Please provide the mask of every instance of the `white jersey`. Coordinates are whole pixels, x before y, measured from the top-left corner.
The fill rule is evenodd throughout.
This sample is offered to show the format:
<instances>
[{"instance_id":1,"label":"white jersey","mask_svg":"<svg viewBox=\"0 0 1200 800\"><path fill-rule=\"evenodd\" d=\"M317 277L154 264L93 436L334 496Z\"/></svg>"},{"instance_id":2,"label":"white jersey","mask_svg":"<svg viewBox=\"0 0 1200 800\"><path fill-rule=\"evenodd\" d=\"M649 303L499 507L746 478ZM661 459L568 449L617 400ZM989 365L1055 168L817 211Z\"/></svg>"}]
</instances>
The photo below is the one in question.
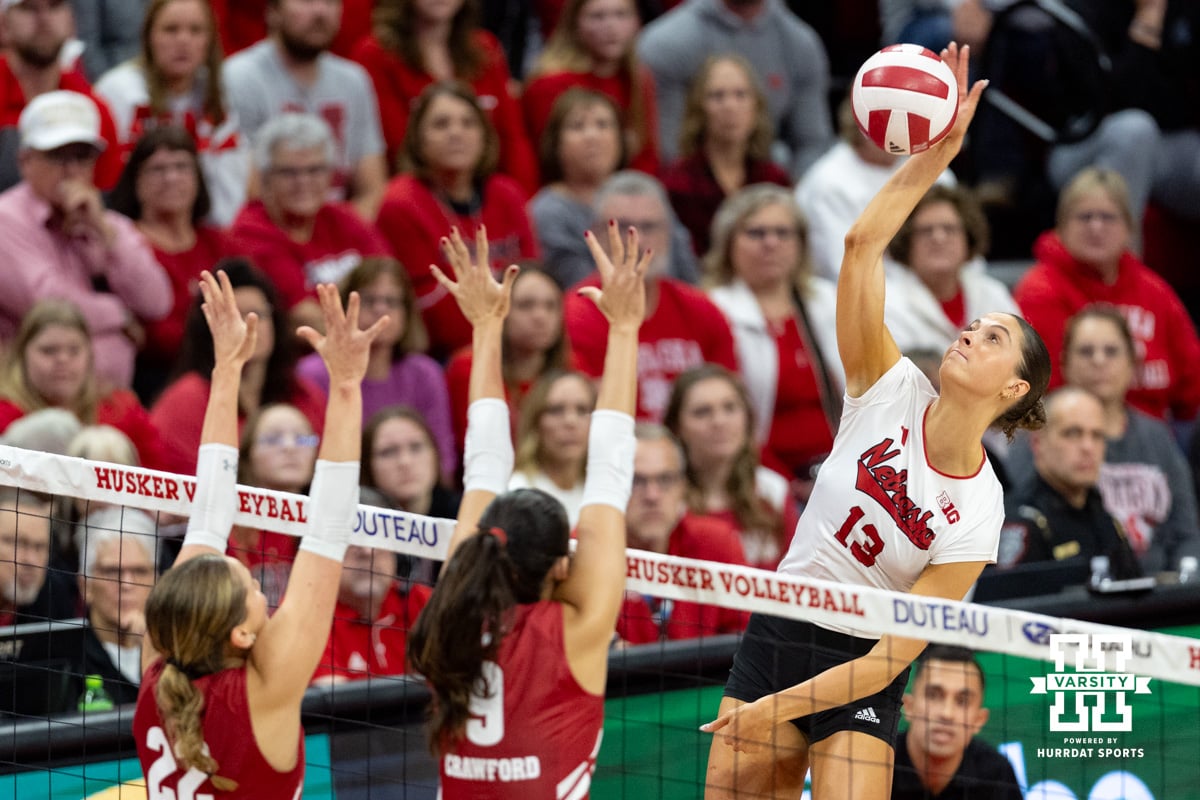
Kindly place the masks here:
<instances>
[{"instance_id":1,"label":"white jersey","mask_svg":"<svg viewBox=\"0 0 1200 800\"><path fill-rule=\"evenodd\" d=\"M832 452L821 467L809 503L801 517L789 550L777 570L781 573L907 592L927 565L968 561L995 562L1003 516L1003 490L980 446L981 468L972 476L956 477L937 472L926 459L924 418L936 394L928 380L910 360L902 358L859 398L845 398L845 408ZM837 628L851 634L851 628Z\"/></svg>"}]
</instances>

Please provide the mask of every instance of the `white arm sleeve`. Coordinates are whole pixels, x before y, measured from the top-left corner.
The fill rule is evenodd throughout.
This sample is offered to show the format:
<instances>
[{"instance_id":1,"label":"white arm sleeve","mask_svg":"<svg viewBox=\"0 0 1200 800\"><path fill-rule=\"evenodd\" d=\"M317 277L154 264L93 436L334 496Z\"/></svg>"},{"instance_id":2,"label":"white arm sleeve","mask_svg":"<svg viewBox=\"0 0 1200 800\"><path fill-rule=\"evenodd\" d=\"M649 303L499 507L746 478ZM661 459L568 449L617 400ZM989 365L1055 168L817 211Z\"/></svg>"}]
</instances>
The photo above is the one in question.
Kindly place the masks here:
<instances>
[{"instance_id":1,"label":"white arm sleeve","mask_svg":"<svg viewBox=\"0 0 1200 800\"><path fill-rule=\"evenodd\" d=\"M236 484L238 464L238 450L230 445L209 443L199 447L197 462L195 496L183 544L187 545L211 547L223 554L226 550L236 506Z\"/></svg>"}]
</instances>

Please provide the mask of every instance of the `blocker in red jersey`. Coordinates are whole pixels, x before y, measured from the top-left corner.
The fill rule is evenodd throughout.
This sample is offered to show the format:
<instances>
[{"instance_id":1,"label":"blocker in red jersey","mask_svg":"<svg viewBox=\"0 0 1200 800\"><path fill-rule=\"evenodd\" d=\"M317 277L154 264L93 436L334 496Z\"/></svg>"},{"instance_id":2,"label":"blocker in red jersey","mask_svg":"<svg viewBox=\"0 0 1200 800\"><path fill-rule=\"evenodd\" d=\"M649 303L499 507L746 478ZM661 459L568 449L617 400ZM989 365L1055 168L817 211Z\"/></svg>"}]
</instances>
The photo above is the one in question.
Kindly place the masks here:
<instances>
[{"instance_id":1,"label":"blocker in red jersey","mask_svg":"<svg viewBox=\"0 0 1200 800\"><path fill-rule=\"evenodd\" d=\"M856 122L865 135L886 152L898 155L922 152L942 139L953 126L958 110L958 92L956 78L949 66L935 53L918 45L899 44L885 47L867 60L856 75L852 88L852 104Z\"/></svg>"}]
</instances>

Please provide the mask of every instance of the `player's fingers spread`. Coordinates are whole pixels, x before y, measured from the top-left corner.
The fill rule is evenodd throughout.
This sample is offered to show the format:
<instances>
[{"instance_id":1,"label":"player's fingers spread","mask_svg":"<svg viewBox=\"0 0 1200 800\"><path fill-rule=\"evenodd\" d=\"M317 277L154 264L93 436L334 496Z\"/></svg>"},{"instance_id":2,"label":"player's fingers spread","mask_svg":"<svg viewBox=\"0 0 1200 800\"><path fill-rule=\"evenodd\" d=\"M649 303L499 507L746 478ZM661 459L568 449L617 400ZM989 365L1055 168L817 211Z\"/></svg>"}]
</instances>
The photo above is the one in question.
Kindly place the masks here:
<instances>
[{"instance_id":1,"label":"player's fingers spread","mask_svg":"<svg viewBox=\"0 0 1200 800\"><path fill-rule=\"evenodd\" d=\"M443 271L437 266L431 264L429 268L431 273L440 285L452 294L456 294L457 284L445 275Z\"/></svg>"},{"instance_id":2,"label":"player's fingers spread","mask_svg":"<svg viewBox=\"0 0 1200 800\"><path fill-rule=\"evenodd\" d=\"M611 252L611 260L614 265L620 264L624 257L624 248L619 227L615 219L610 219L608 226L608 235Z\"/></svg>"}]
</instances>

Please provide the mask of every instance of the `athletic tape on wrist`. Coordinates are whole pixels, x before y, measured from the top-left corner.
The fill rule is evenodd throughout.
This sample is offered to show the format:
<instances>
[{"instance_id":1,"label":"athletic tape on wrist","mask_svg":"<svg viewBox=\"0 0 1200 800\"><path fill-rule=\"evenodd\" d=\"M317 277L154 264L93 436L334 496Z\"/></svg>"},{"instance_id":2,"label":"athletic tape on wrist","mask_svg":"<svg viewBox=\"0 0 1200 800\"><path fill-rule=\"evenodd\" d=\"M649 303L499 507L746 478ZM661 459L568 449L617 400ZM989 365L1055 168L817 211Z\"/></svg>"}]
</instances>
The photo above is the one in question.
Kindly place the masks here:
<instances>
[{"instance_id":1,"label":"athletic tape on wrist","mask_svg":"<svg viewBox=\"0 0 1200 800\"><path fill-rule=\"evenodd\" d=\"M197 459L195 496L183 544L210 547L222 553L226 550L237 503L237 491L238 449L227 444L209 443L200 446Z\"/></svg>"},{"instance_id":2,"label":"athletic tape on wrist","mask_svg":"<svg viewBox=\"0 0 1200 800\"><path fill-rule=\"evenodd\" d=\"M300 549L340 562L344 555L350 534L354 527L359 497L359 483L360 461L336 462L317 460L307 508L309 523L300 545Z\"/></svg>"},{"instance_id":3,"label":"athletic tape on wrist","mask_svg":"<svg viewBox=\"0 0 1200 800\"><path fill-rule=\"evenodd\" d=\"M631 493L636 445L634 434L634 420L630 415L607 409L600 409L592 412L588 443L587 472L581 506L592 504L607 505L625 513Z\"/></svg>"},{"instance_id":4,"label":"athletic tape on wrist","mask_svg":"<svg viewBox=\"0 0 1200 800\"><path fill-rule=\"evenodd\" d=\"M514 454L510 426L510 411L506 402L497 398L485 398L472 402L468 410L468 427L465 441L463 491L482 490L500 494L507 490L514 463Z\"/></svg>"}]
</instances>

